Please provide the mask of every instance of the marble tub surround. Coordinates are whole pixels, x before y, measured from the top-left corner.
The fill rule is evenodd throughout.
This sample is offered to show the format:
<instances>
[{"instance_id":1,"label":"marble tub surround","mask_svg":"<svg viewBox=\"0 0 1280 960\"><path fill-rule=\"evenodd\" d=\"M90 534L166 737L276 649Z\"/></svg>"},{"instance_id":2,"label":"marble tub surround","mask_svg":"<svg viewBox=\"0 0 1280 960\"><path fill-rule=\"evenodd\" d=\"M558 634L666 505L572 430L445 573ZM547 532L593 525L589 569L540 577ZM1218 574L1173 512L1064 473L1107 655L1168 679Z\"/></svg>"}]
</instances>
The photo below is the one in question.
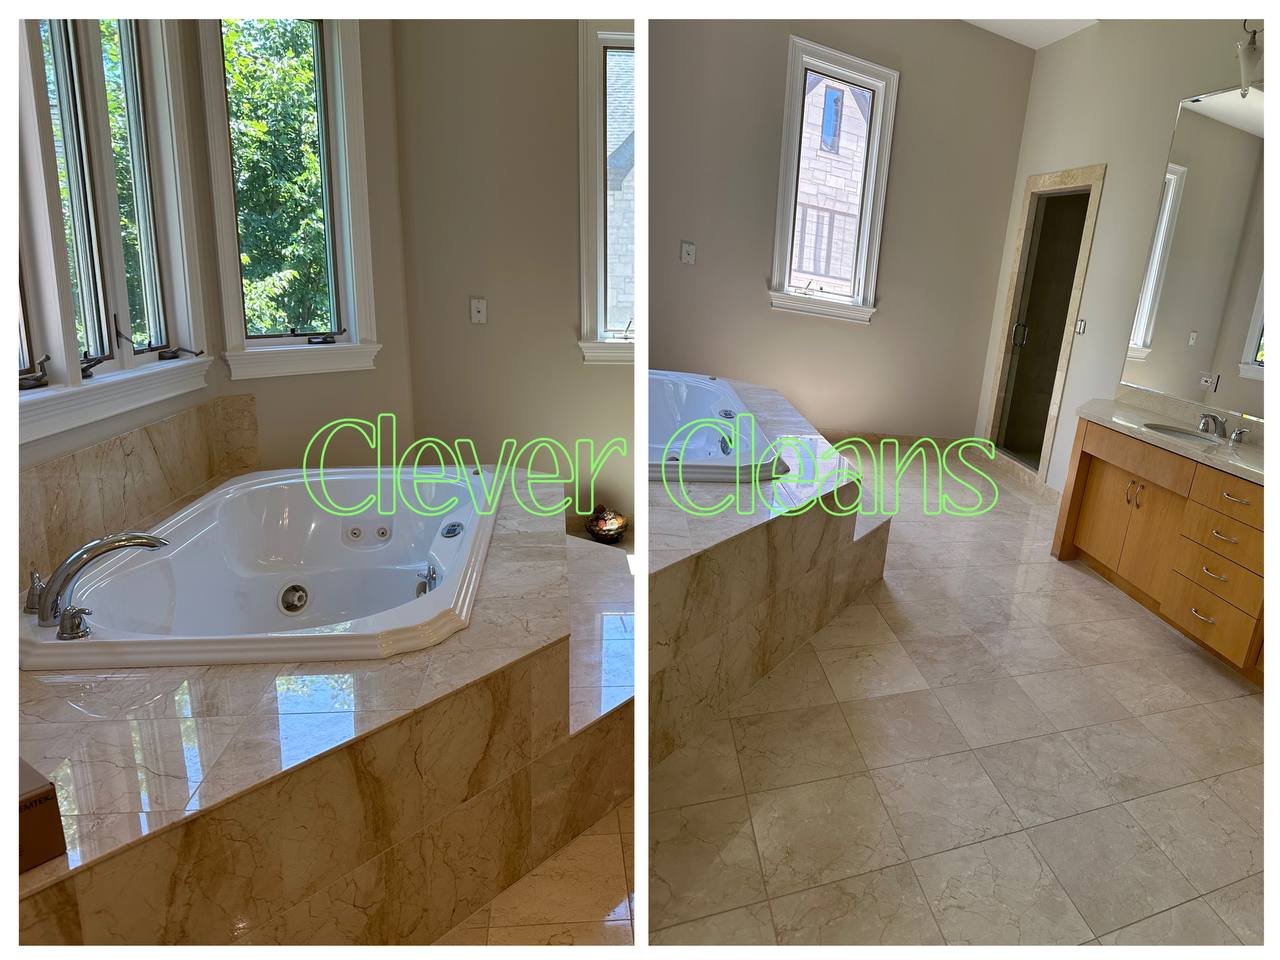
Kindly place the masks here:
<instances>
[{"instance_id":1,"label":"marble tub surround","mask_svg":"<svg viewBox=\"0 0 1280 960\"><path fill-rule=\"evenodd\" d=\"M559 779L586 794L586 810L594 803L589 771L577 768L576 752L629 719L629 702L580 732L586 738L569 748L569 600L563 517L534 518L506 501L501 505L470 625L438 646L381 661L170 668L20 674L20 753L56 783L69 842L69 856L22 877L23 905L47 902L58 893L93 891L93 877L107 876L124 857L158 856L211 834L228 843L228 804L244 812L233 832L277 830L287 814L318 829L332 822L308 785L373 772L376 801L371 808L346 811L376 820L358 850L329 854L348 869L406 835L449 815L501 781L515 793L500 805L531 798L531 784L561 803ZM336 868L327 863L289 865L296 886L272 887L264 905L235 898L256 896L252 889L235 887L219 911L237 911L234 929L204 917L172 916L184 907L159 902L163 926L133 928L120 942L224 942L295 902ZM80 898L86 940L110 939L113 905ZM602 760L602 789L612 807L629 791L630 770ZM407 764L418 774L403 787L378 780ZM574 836L555 833L555 847ZM516 867L533 866L539 859L520 859ZM100 925L90 914L108 910Z\"/></svg>"},{"instance_id":2,"label":"marble tub surround","mask_svg":"<svg viewBox=\"0 0 1280 960\"><path fill-rule=\"evenodd\" d=\"M219 397L78 451L19 470L19 561L20 587L25 588L30 570L38 570L46 579L61 560L88 540L132 528L145 528L172 514L180 507L234 475L257 469L258 443L255 396L246 394Z\"/></svg>"},{"instance_id":3,"label":"marble tub surround","mask_svg":"<svg viewBox=\"0 0 1280 960\"><path fill-rule=\"evenodd\" d=\"M620 946L634 943L634 804L629 798L544 862L435 942L439 945L531 945Z\"/></svg>"},{"instance_id":4,"label":"marble tub surround","mask_svg":"<svg viewBox=\"0 0 1280 960\"><path fill-rule=\"evenodd\" d=\"M627 557L631 550L628 540L618 545L607 545L571 533L566 535L567 561L569 581L570 661L570 729L574 732L634 696L634 580Z\"/></svg>"},{"instance_id":5,"label":"marble tub surround","mask_svg":"<svg viewBox=\"0 0 1280 960\"><path fill-rule=\"evenodd\" d=\"M1175 437L1145 428L1145 423L1163 423L1195 430L1199 419L1194 416L1180 420L1165 413L1112 400L1093 399L1080 406L1077 412L1081 418L1254 483L1264 484L1263 444L1251 435L1241 444ZM1251 423L1234 418L1227 425L1228 434L1236 425ZM1209 411L1213 408L1199 408Z\"/></svg>"},{"instance_id":6,"label":"marble tub surround","mask_svg":"<svg viewBox=\"0 0 1280 960\"><path fill-rule=\"evenodd\" d=\"M652 944L899 944L1262 943L1262 695L1081 564L1057 564L1049 553L1057 506L1003 485L998 506L979 518L930 517L917 502L904 504L889 530L884 576L708 725L702 735L650 769L650 907Z\"/></svg>"},{"instance_id":7,"label":"marble tub surround","mask_svg":"<svg viewBox=\"0 0 1280 960\"><path fill-rule=\"evenodd\" d=\"M800 474L794 463L790 481L772 483L754 512L744 515L732 509L714 517L691 516L672 503L661 481L650 482L651 552L649 654L650 758L655 764L691 739L880 576L889 526L860 521L857 516L836 516L837 504L854 501L857 481L795 484ZM800 438L815 457L836 456L827 442L778 392L736 381L730 383L770 436ZM700 504L715 503L734 488L727 484L689 483L687 492ZM819 501L804 513L792 516L782 512L811 498ZM791 463L796 453L784 449L783 457ZM855 535L859 521L865 529Z\"/></svg>"}]
</instances>

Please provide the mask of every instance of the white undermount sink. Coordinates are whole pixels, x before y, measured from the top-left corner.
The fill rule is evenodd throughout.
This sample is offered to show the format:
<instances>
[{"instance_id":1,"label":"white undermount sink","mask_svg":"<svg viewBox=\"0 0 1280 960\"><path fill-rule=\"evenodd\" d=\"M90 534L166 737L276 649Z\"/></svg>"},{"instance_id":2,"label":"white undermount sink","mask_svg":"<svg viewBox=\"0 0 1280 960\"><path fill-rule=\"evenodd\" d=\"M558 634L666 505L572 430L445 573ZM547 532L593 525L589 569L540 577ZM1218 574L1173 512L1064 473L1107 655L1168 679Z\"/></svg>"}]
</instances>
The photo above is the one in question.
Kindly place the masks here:
<instances>
[{"instance_id":1,"label":"white undermount sink","mask_svg":"<svg viewBox=\"0 0 1280 960\"><path fill-rule=\"evenodd\" d=\"M1203 433L1187 428L1172 425L1157 423L1144 423L1144 428L1159 433L1177 438L1206 442L1214 444L1221 444L1224 440L1213 434Z\"/></svg>"}]
</instances>

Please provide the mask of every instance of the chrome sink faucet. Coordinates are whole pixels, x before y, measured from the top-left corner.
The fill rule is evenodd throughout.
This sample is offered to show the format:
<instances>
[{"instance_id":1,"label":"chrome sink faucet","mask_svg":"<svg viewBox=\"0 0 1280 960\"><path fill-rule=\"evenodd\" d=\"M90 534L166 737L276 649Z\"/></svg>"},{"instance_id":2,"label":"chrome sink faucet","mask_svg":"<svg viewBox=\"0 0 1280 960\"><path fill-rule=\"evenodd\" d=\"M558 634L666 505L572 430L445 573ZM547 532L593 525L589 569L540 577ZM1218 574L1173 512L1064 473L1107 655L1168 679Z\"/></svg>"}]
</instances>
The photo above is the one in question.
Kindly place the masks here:
<instances>
[{"instance_id":1,"label":"chrome sink faucet","mask_svg":"<svg viewBox=\"0 0 1280 960\"><path fill-rule=\"evenodd\" d=\"M1225 419L1211 413L1201 413L1199 422L1198 431L1204 433L1211 433L1220 438L1226 438Z\"/></svg>"},{"instance_id":2,"label":"chrome sink faucet","mask_svg":"<svg viewBox=\"0 0 1280 960\"><path fill-rule=\"evenodd\" d=\"M95 560L113 551L132 548L154 549L168 545L168 540L141 533L131 532L108 536L90 541L71 553L55 570L46 584L40 582L38 575L33 573L24 611L38 613L39 625L47 627L60 624L58 639L79 639L89 634L84 618L90 611L75 607L72 598L75 584L82 571Z\"/></svg>"}]
</instances>

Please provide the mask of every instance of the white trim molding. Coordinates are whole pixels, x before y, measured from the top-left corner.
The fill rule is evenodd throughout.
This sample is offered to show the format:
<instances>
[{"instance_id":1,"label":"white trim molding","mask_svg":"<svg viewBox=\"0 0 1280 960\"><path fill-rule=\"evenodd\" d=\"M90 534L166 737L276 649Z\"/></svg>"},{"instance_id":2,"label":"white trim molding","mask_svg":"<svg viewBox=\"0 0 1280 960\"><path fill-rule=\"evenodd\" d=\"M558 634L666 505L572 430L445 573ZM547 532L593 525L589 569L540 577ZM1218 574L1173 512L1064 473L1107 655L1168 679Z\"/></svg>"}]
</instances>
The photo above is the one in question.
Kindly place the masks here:
<instances>
[{"instance_id":1,"label":"white trim molding","mask_svg":"<svg viewBox=\"0 0 1280 960\"><path fill-rule=\"evenodd\" d=\"M769 289L771 305L779 310L840 319L867 324L876 310L876 279L884 213L899 72L792 35L789 44L772 268ZM830 78L873 91L872 107L867 126L866 157L863 179L863 202L858 225L858 246L852 279L854 292L851 296L800 293L788 283L797 200L797 180L803 124L806 72L810 70Z\"/></svg>"},{"instance_id":2,"label":"white trim molding","mask_svg":"<svg viewBox=\"0 0 1280 960\"><path fill-rule=\"evenodd\" d=\"M334 230L334 278L339 319L346 332L335 336L335 344L249 341L245 332L244 312L220 21L208 20L199 23L201 60L225 342L224 355L232 380L369 369L378 351L369 218L366 147L364 134L359 21L321 21L326 144L332 164L332 191Z\"/></svg>"},{"instance_id":3,"label":"white trim molding","mask_svg":"<svg viewBox=\"0 0 1280 960\"><path fill-rule=\"evenodd\" d=\"M205 387L207 373L213 358L202 356L193 358L152 363L142 367L99 374L77 386L59 385L19 393L20 429L20 445L37 440L96 421L108 418Z\"/></svg>"},{"instance_id":4,"label":"white trim molding","mask_svg":"<svg viewBox=\"0 0 1280 960\"><path fill-rule=\"evenodd\" d=\"M1148 356L1151 352L1152 348L1148 347L1136 346L1131 343L1128 348L1127 353L1127 358L1136 361L1145 361Z\"/></svg>"},{"instance_id":5,"label":"white trim molding","mask_svg":"<svg viewBox=\"0 0 1280 960\"><path fill-rule=\"evenodd\" d=\"M1263 334L1264 326L1264 310L1263 279L1260 280L1251 322L1243 347L1239 371L1241 377L1260 381L1264 379L1264 366L1255 361L1257 345Z\"/></svg>"},{"instance_id":6,"label":"white trim molding","mask_svg":"<svg viewBox=\"0 0 1280 960\"><path fill-rule=\"evenodd\" d=\"M633 21L579 21L579 125L580 309L580 348L585 363L626 364L634 360L634 340L606 339L603 332L606 309L606 289L603 281L606 259L605 198L607 188L604 157L605 85L602 52L607 48L634 48L634 25Z\"/></svg>"}]
</instances>

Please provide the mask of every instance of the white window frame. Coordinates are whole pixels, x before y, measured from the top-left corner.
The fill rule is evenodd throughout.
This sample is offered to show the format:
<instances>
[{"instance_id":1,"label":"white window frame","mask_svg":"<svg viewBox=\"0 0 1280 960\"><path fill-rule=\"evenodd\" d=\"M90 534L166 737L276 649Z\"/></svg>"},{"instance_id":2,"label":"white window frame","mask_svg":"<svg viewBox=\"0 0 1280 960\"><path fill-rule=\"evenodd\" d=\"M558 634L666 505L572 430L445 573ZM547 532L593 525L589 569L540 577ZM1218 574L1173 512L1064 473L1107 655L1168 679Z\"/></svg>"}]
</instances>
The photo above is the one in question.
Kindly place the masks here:
<instances>
[{"instance_id":1,"label":"white window frame","mask_svg":"<svg viewBox=\"0 0 1280 960\"><path fill-rule=\"evenodd\" d=\"M634 25L632 21L589 20L579 22L579 177L581 324L579 345L585 363L631 364L634 360L634 341L605 339L602 333L606 312L606 286L604 280L606 267L605 194L606 188L603 150L605 123L603 52L605 48L634 48Z\"/></svg>"},{"instance_id":2,"label":"white window frame","mask_svg":"<svg viewBox=\"0 0 1280 960\"><path fill-rule=\"evenodd\" d=\"M876 310L876 282L899 77L899 72L792 35L789 41L781 157L772 268L769 293L772 306L778 310L840 319L867 324ZM797 177L802 134L806 71L810 70L873 91L874 97L867 139L867 153L863 183L864 199L859 218L858 256L853 275L855 294L847 298L826 293L800 293L787 288L797 196Z\"/></svg>"},{"instance_id":3,"label":"white window frame","mask_svg":"<svg viewBox=\"0 0 1280 960\"><path fill-rule=\"evenodd\" d=\"M206 387L210 357L181 354L179 360L159 361L155 353L134 355L132 348L115 350L115 363L99 365L90 379L81 376L50 117L46 97L38 19L22 22L20 49L20 246L33 362L48 353L49 386L19 392L19 440L22 445ZM139 20L149 158L160 273L169 346L204 354L206 309L199 271L188 266L198 262L198 239L189 145L191 141L178 21Z\"/></svg>"},{"instance_id":4,"label":"white window frame","mask_svg":"<svg viewBox=\"0 0 1280 960\"><path fill-rule=\"evenodd\" d=\"M204 20L199 23L202 72L225 344L224 356L233 380L371 369L381 346L377 338L369 218L366 145L364 132L359 21L321 20L327 134L332 183L334 271L339 318L347 332L335 335L335 344L312 345L302 339L285 342L259 342L246 337L243 299L220 20Z\"/></svg>"},{"instance_id":5,"label":"white window frame","mask_svg":"<svg viewBox=\"0 0 1280 960\"><path fill-rule=\"evenodd\" d=\"M1159 302L1163 287L1188 168L1169 161L1166 169L1159 210L1149 258L1138 300L1127 354L1129 359L1144 360L1150 353Z\"/></svg>"},{"instance_id":6,"label":"white window frame","mask_svg":"<svg viewBox=\"0 0 1280 960\"><path fill-rule=\"evenodd\" d=\"M1241 377L1253 380L1263 380L1265 366L1255 361L1257 345L1264 329L1264 310L1263 281L1260 279L1250 327L1243 347L1239 371Z\"/></svg>"}]
</instances>

